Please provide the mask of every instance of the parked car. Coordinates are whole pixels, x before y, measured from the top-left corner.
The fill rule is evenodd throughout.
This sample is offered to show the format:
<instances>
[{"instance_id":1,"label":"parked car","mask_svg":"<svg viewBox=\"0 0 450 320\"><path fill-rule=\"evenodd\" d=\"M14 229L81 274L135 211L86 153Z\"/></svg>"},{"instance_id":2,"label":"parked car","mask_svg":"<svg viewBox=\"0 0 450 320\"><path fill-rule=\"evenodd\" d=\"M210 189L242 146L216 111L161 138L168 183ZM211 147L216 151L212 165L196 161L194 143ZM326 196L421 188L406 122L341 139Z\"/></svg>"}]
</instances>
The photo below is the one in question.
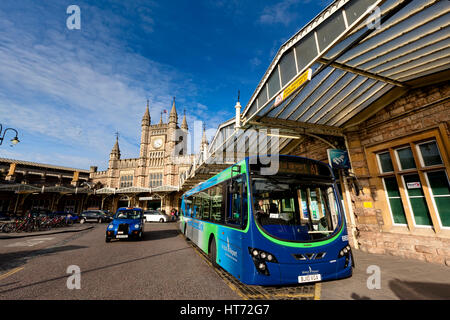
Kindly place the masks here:
<instances>
[{"instance_id":1,"label":"parked car","mask_svg":"<svg viewBox=\"0 0 450 320\"><path fill-rule=\"evenodd\" d=\"M110 218L104 213L100 210L88 210L90 211L85 211L79 215L79 222L82 224L86 222L98 222L96 223L109 222Z\"/></svg>"},{"instance_id":2,"label":"parked car","mask_svg":"<svg viewBox=\"0 0 450 320\"><path fill-rule=\"evenodd\" d=\"M157 210L148 210L144 212L144 214L146 222L160 222L162 223L170 221L171 218L167 215Z\"/></svg>"},{"instance_id":3,"label":"parked car","mask_svg":"<svg viewBox=\"0 0 450 320\"><path fill-rule=\"evenodd\" d=\"M53 217L54 215L52 211L48 209L31 209L29 213L30 213L33 218L40 217L45 217L45 216L49 217Z\"/></svg>"},{"instance_id":4,"label":"parked car","mask_svg":"<svg viewBox=\"0 0 450 320\"><path fill-rule=\"evenodd\" d=\"M113 239L128 239L132 238L140 240L143 240L144 236L144 217L142 209L138 208L119 208L116 213L112 222L108 226L106 230L106 236L105 241L109 242Z\"/></svg>"},{"instance_id":5,"label":"parked car","mask_svg":"<svg viewBox=\"0 0 450 320\"><path fill-rule=\"evenodd\" d=\"M8 221L12 218L10 218L10 214L7 212L0 212L0 221Z\"/></svg>"}]
</instances>

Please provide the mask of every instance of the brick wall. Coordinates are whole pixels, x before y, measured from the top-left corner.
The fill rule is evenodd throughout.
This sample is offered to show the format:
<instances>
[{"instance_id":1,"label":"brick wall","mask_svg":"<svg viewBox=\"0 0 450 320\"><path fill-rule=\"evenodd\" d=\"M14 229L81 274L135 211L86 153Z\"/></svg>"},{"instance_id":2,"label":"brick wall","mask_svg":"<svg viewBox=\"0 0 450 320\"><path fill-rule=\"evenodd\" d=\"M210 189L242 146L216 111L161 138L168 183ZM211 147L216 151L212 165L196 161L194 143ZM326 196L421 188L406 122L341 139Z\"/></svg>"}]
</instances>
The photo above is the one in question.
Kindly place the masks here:
<instances>
[{"instance_id":1,"label":"brick wall","mask_svg":"<svg viewBox=\"0 0 450 320\"><path fill-rule=\"evenodd\" d=\"M372 253L386 254L416 259L429 262L443 264L450 266L450 238L434 236L424 236L415 234L387 232L383 230L384 223L382 211L375 206L368 208L364 207L364 202L374 202L379 201L376 196L377 190L369 173L368 162L366 158L365 148L374 145L393 139L414 134L421 131L444 124L449 137L450 135L450 103L441 100L450 95L450 84L446 83L442 85L416 89L390 104L360 125L358 129L346 133L346 137L353 170L356 175L364 192L357 197L353 192L351 196L351 200L359 233L358 240L361 250ZM328 163L326 151L329 146L323 142L309 137L290 154L308 157Z\"/></svg>"},{"instance_id":2,"label":"brick wall","mask_svg":"<svg viewBox=\"0 0 450 320\"><path fill-rule=\"evenodd\" d=\"M373 253L387 254L436 263L450 265L450 239L442 238L438 236L424 236L415 234L383 232L382 228L384 224L380 209L367 209L363 207L363 201L375 201L376 188L370 180L366 156L364 151L365 147L391 140L399 137L411 135L424 130L444 124L448 135L450 135L450 103L441 100L450 95L450 84L417 89L411 92L392 103L359 126L359 130L347 134L350 154L354 171L359 178L360 183L364 187L365 195L360 197L352 196L358 228L360 232L358 241L362 250Z\"/></svg>"}]
</instances>

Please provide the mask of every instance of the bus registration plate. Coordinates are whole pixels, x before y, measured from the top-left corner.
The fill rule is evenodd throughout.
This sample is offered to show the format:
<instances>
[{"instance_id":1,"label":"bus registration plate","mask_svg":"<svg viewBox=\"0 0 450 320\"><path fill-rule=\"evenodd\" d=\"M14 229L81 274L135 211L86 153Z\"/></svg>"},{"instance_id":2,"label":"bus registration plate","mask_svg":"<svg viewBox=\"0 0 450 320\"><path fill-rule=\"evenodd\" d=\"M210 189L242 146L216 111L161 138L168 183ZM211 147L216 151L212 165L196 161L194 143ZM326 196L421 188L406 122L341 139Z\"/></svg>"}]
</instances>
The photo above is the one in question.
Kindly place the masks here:
<instances>
[{"instance_id":1,"label":"bus registration plate","mask_svg":"<svg viewBox=\"0 0 450 320\"><path fill-rule=\"evenodd\" d=\"M302 283L311 282L321 281L321 274L311 274L313 275L298 276L298 283Z\"/></svg>"}]
</instances>

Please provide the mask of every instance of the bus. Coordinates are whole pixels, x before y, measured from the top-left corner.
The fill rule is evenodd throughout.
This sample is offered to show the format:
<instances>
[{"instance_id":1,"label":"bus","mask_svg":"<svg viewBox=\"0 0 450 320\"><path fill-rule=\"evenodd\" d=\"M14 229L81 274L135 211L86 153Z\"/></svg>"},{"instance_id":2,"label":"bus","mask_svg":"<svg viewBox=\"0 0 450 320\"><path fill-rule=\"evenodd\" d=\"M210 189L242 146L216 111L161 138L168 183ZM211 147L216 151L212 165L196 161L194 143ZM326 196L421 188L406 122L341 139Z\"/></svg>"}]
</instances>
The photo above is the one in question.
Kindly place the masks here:
<instances>
[{"instance_id":1,"label":"bus","mask_svg":"<svg viewBox=\"0 0 450 320\"><path fill-rule=\"evenodd\" d=\"M180 231L199 248L205 252L215 267L220 266L244 284L255 285L282 285L315 282L350 277L354 265L352 252L349 245L345 217L332 169L327 164L303 157L278 155L278 173L271 175L265 175L268 165L264 164L256 157L248 157L233 165L190 190L182 195L179 225Z\"/></svg>"}]
</instances>

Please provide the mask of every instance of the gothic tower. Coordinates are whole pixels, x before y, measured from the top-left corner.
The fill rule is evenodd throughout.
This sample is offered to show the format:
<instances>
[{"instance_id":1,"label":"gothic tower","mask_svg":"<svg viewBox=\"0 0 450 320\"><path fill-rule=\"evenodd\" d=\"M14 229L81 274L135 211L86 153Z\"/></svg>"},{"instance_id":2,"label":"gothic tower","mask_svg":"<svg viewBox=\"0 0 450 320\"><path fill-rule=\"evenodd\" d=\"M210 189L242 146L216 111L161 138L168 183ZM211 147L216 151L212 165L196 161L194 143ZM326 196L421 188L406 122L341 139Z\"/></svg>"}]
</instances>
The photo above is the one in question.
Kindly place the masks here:
<instances>
[{"instance_id":1,"label":"gothic tower","mask_svg":"<svg viewBox=\"0 0 450 320\"><path fill-rule=\"evenodd\" d=\"M146 110L142 119L141 124L141 135L140 150L140 154L138 164L137 181L137 185L143 187L145 186L146 166L148 156L150 128L151 124L151 119L149 109L149 100L147 100Z\"/></svg>"},{"instance_id":2,"label":"gothic tower","mask_svg":"<svg viewBox=\"0 0 450 320\"><path fill-rule=\"evenodd\" d=\"M118 170L120 158L121 155L118 140L119 135L120 134L116 133L116 141L114 145L110 154L109 164L109 168L108 185L112 185L114 180L118 175Z\"/></svg>"}]
</instances>

